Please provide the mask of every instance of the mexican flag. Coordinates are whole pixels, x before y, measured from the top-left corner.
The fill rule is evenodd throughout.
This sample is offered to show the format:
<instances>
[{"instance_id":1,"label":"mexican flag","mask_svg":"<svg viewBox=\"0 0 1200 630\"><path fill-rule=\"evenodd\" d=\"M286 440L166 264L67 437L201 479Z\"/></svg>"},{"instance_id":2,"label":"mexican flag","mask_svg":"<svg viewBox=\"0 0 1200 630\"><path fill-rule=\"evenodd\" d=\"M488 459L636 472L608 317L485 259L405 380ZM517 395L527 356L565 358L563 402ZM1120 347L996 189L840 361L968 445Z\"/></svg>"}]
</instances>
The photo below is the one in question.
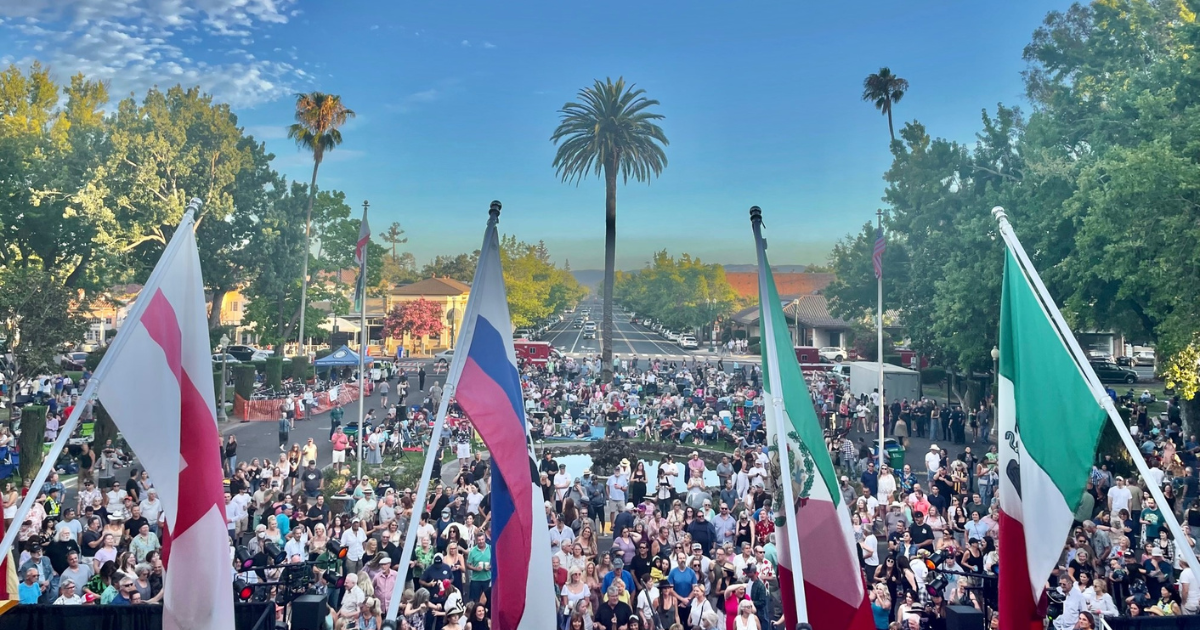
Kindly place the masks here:
<instances>
[{"instance_id":1,"label":"mexican flag","mask_svg":"<svg viewBox=\"0 0 1200 630\"><path fill-rule=\"evenodd\" d=\"M786 456L790 471L784 476L792 482L783 487L784 500L777 506L782 523L777 524L779 579L787 628L794 628L799 621L808 621L815 630L871 630L875 627L856 553L848 506L843 503L835 472L809 390L801 372L765 251L766 247L755 224L758 253L764 396L768 438L772 450L782 459ZM789 446L783 454L777 450L781 442Z\"/></svg>"},{"instance_id":2,"label":"mexican flag","mask_svg":"<svg viewBox=\"0 0 1200 630\"><path fill-rule=\"evenodd\" d=\"M1071 331L1058 329L1050 313L1056 312L1055 304L1043 302L1030 282L1034 269L1024 269L1012 251L1007 251L1002 294L999 352L998 436L1000 460L1000 570L999 607L1002 628L1043 628L1043 618L1037 610L1046 582L1059 558L1086 486L1100 433L1108 417L1098 398L1106 394L1091 389L1081 370L1091 368L1077 364L1063 336Z\"/></svg>"}]
</instances>

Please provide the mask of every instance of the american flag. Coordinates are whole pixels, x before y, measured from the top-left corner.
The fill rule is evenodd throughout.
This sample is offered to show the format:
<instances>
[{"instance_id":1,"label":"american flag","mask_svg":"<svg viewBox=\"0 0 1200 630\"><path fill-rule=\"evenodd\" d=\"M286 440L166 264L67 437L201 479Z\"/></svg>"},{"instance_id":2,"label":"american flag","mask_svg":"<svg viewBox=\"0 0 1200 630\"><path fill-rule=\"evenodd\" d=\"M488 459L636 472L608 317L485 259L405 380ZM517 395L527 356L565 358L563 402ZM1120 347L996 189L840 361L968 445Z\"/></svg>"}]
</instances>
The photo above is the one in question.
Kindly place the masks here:
<instances>
[{"instance_id":1,"label":"american flag","mask_svg":"<svg viewBox=\"0 0 1200 630\"><path fill-rule=\"evenodd\" d=\"M882 278L882 256L886 248L886 243L882 227L878 227L876 237L872 258L875 274L877 279Z\"/></svg>"}]
</instances>

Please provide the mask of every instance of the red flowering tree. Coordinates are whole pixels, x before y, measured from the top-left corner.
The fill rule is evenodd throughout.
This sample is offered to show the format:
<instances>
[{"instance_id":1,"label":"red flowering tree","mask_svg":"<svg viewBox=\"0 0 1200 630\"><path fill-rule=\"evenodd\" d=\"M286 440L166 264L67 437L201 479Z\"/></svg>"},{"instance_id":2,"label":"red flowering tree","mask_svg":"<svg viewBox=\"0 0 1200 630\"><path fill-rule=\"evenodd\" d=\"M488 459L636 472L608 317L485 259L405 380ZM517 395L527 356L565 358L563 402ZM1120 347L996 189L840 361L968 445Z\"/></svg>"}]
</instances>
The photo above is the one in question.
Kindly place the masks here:
<instances>
[{"instance_id":1,"label":"red flowering tree","mask_svg":"<svg viewBox=\"0 0 1200 630\"><path fill-rule=\"evenodd\" d=\"M414 301L407 301L396 304L388 314L384 324L384 333L394 339L403 340L406 335L414 339L420 337L423 351L429 336L440 334L444 327L444 318L442 305L420 298Z\"/></svg>"}]
</instances>

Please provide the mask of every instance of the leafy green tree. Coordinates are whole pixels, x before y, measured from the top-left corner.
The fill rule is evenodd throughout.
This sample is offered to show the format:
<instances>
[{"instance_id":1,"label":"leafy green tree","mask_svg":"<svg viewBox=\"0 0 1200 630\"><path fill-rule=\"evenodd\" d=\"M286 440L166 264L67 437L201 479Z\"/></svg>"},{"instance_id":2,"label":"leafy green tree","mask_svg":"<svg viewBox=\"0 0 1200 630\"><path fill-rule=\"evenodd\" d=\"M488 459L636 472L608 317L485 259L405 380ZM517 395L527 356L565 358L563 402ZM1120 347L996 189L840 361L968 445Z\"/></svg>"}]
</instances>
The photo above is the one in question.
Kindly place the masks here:
<instances>
[{"instance_id":1,"label":"leafy green tree","mask_svg":"<svg viewBox=\"0 0 1200 630\"><path fill-rule=\"evenodd\" d=\"M514 236L504 236L501 240L500 256L507 292L507 300L513 325L518 328L530 326L541 322L554 312L562 310L569 304L577 303L585 294L573 275L558 268L551 262L549 253L543 242L533 245L518 241Z\"/></svg>"},{"instance_id":2,"label":"leafy green tree","mask_svg":"<svg viewBox=\"0 0 1200 630\"><path fill-rule=\"evenodd\" d=\"M397 253L397 246L408 243L408 238L403 236L405 232L401 227L400 222L392 222L389 226L383 233L381 237L383 241L391 245L391 258L395 261L399 260Z\"/></svg>"},{"instance_id":3,"label":"leafy green tree","mask_svg":"<svg viewBox=\"0 0 1200 630\"><path fill-rule=\"evenodd\" d=\"M603 294L602 347L603 376L606 383L611 380L612 330L612 311L615 269L616 223L616 196L618 175L626 182L631 178L644 183L661 174L667 163L664 147L670 143L656 122L664 117L650 110L660 102L644 97L644 90L626 86L623 77L616 80L596 81L592 87L580 90L577 96L581 102L568 102L559 110L561 122L550 138L558 147L553 165L564 182L574 181L578 184L584 177L592 175L602 176L605 183L605 265Z\"/></svg>"},{"instance_id":4,"label":"leafy green tree","mask_svg":"<svg viewBox=\"0 0 1200 630\"><path fill-rule=\"evenodd\" d=\"M673 330L698 332L700 338L707 338L703 331L710 329L713 323L732 314L739 305L737 294L728 283L723 266L715 264L705 264L699 259L683 253L677 260L664 250L655 253L651 262L643 269L630 273L621 272L616 275L615 300L624 307L642 315L654 318Z\"/></svg>"},{"instance_id":5,"label":"leafy green tree","mask_svg":"<svg viewBox=\"0 0 1200 630\"><path fill-rule=\"evenodd\" d=\"M424 266L420 274L422 278L437 277L449 278L467 283L472 282L479 257L479 251L477 250L470 254L460 254L456 256L441 255L435 256L434 260Z\"/></svg>"},{"instance_id":6,"label":"leafy green tree","mask_svg":"<svg viewBox=\"0 0 1200 630\"><path fill-rule=\"evenodd\" d=\"M909 86L908 81L893 74L888 67L881 67L878 73L869 75L864 79L863 86L862 100L873 103L877 109L887 116L891 141L895 141L892 110L894 104L899 102L905 94Z\"/></svg>"},{"instance_id":7,"label":"leafy green tree","mask_svg":"<svg viewBox=\"0 0 1200 630\"><path fill-rule=\"evenodd\" d=\"M75 75L62 90L52 81L48 69L35 62L26 73L12 65L0 73L0 267L35 266L60 274L64 285L79 288L94 288L105 285L111 268L119 268L116 243L126 241L131 226L119 224L108 205L105 162L110 149L102 109L108 101L107 84ZM65 94L65 105L59 108Z\"/></svg>"},{"instance_id":8,"label":"leafy green tree","mask_svg":"<svg viewBox=\"0 0 1200 630\"><path fill-rule=\"evenodd\" d=\"M318 92L296 94L295 122L288 129L288 137L296 142L299 148L312 153L314 165L309 191L308 207L305 215L304 248L301 282L301 296L298 308L301 330L305 329L305 309L307 304L308 272L313 205L317 190L317 174L325 153L332 150L343 142L340 127L357 114L342 104L340 96ZM299 344L304 347L304 335L302 331Z\"/></svg>"},{"instance_id":9,"label":"leafy green tree","mask_svg":"<svg viewBox=\"0 0 1200 630\"><path fill-rule=\"evenodd\" d=\"M0 358L8 354L9 360L0 360L0 367L7 383L14 384L20 380L57 369L57 357L67 345L82 342L86 324L74 306L78 292L62 285L62 280L38 268L0 268L0 338ZM14 402L18 388L10 386L9 390Z\"/></svg>"}]
</instances>

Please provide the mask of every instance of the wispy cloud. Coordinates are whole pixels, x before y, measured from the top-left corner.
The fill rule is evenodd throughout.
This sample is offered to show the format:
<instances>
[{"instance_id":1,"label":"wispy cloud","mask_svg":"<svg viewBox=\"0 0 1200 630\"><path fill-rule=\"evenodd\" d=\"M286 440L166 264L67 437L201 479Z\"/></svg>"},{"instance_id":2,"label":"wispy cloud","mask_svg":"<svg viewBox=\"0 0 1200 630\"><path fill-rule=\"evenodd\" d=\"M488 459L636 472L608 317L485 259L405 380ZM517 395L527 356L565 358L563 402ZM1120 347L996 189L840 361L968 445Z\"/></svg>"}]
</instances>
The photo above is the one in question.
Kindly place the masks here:
<instances>
[{"instance_id":1,"label":"wispy cloud","mask_svg":"<svg viewBox=\"0 0 1200 630\"><path fill-rule=\"evenodd\" d=\"M486 41L484 41L482 45L484 49L492 49L496 48L496 45L490 42Z\"/></svg>"},{"instance_id":2,"label":"wispy cloud","mask_svg":"<svg viewBox=\"0 0 1200 630\"><path fill-rule=\"evenodd\" d=\"M461 45L464 47L471 47L471 44L469 40L462 40Z\"/></svg>"},{"instance_id":3,"label":"wispy cloud","mask_svg":"<svg viewBox=\"0 0 1200 630\"><path fill-rule=\"evenodd\" d=\"M456 79L443 79L430 88L411 93L401 99L398 105L394 106L395 110L401 113L408 113L424 105L443 99L449 94L458 91L460 81Z\"/></svg>"},{"instance_id":4,"label":"wispy cloud","mask_svg":"<svg viewBox=\"0 0 1200 630\"><path fill-rule=\"evenodd\" d=\"M208 62L196 60L184 50L207 42L221 50L233 42L248 46L260 31L285 23L297 13L290 10L298 0L206 0L201 3L171 0L0 0L0 41L15 33L34 38L23 47L19 46L7 56L20 65L32 61L33 55L22 59L19 55L32 53L64 75L80 72L89 78L110 81L114 95L143 91L153 85L197 84L216 97L240 108L264 103L295 90L297 85L307 81L297 65L279 60L260 59L243 50L231 55L229 61Z\"/></svg>"}]
</instances>

